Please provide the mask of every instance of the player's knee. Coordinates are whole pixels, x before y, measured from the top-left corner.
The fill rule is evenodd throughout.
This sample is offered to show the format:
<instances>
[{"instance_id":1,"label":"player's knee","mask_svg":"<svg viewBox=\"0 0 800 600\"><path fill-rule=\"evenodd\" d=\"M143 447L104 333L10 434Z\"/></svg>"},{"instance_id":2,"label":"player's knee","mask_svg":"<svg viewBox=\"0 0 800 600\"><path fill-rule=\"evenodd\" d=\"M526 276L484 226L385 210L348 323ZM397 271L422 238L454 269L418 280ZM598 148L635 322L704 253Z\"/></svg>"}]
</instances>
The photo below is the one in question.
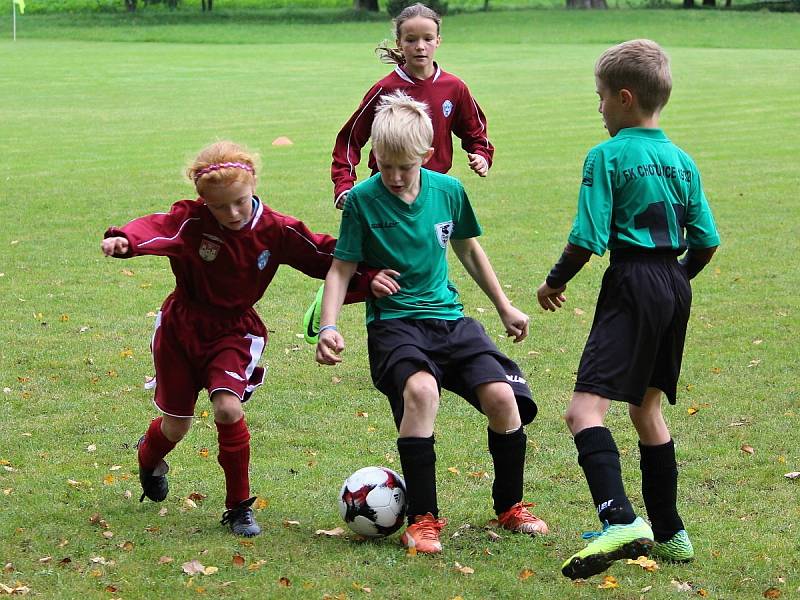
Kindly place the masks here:
<instances>
[{"instance_id":1,"label":"player's knee","mask_svg":"<svg viewBox=\"0 0 800 600\"><path fill-rule=\"evenodd\" d=\"M484 384L478 391L481 408L486 416L491 420L494 418L501 417L517 411L516 399L510 386L503 382L492 382L494 383Z\"/></svg>"},{"instance_id":2,"label":"player's knee","mask_svg":"<svg viewBox=\"0 0 800 600\"><path fill-rule=\"evenodd\" d=\"M164 415L162 418L162 425L161 423L162 432L166 438L172 442L177 442L183 439L191 427L192 422L192 418L180 418Z\"/></svg>"},{"instance_id":3,"label":"player's knee","mask_svg":"<svg viewBox=\"0 0 800 600\"><path fill-rule=\"evenodd\" d=\"M413 376L408 379L405 386L403 395L405 408L406 411L417 412L425 412L438 410L439 398L439 391L437 382L431 375L424 374L428 376Z\"/></svg>"},{"instance_id":4,"label":"player's knee","mask_svg":"<svg viewBox=\"0 0 800 600\"><path fill-rule=\"evenodd\" d=\"M230 392L219 391L212 394L212 400L214 411L214 418L216 422L224 424L230 424L239 421L244 415L239 398Z\"/></svg>"}]
</instances>

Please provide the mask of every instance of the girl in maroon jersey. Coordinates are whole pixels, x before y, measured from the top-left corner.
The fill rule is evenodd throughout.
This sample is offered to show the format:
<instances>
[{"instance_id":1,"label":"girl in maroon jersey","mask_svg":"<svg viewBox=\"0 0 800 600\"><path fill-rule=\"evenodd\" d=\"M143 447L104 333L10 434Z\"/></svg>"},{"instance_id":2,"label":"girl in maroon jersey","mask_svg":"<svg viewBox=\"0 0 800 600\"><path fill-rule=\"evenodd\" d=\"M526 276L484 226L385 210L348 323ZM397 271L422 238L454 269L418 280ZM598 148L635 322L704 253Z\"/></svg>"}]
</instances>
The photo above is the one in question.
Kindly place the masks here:
<instances>
[{"instance_id":1,"label":"girl in maroon jersey","mask_svg":"<svg viewBox=\"0 0 800 600\"><path fill-rule=\"evenodd\" d=\"M280 265L285 263L313 277L324 279L330 265L336 240L330 236L311 232L301 221L270 209L255 195L256 171L254 156L233 142L221 141L204 148L186 171L193 183L199 198L176 202L168 212L149 215L134 220L121 228L109 227L101 244L104 255L122 258L145 255L168 256L177 283L174 291L166 298L157 316L151 346L156 371L154 404L163 415L153 420L138 444L139 476L143 492L140 500L164 501L168 493L166 456L189 431L199 391L206 387L211 399L219 444L218 460L224 472L226 484L226 510L222 520L236 535L255 536L261 531L253 515L249 481L250 435L241 405L263 381L264 369L257 366L267 339L267 330L252 306L263 296ZM350 301L362 300L370 286L370 274L363 272L354 278ZM377 297L383 295L378 278L372 283Z\"/></svg>"},{"instance_id":2,"label":"girl in maroon jersey","mask_svg":"<svg viewBox=\"0 0 800 600\"><path fill-rule=\"evenodd\" d=\"M440 32L441 16L423 4L418 3L404 9L394 20L396 48L389 47L386 42L376 49L384 62L396 64L394 71L371 87L359 106L338 134L332 154L331 178L334 184L335 206L341 209L348 193L356 179L356 167L360 161L362 149L369 139L376 108L381 97L399 90L428 105L434 129L433 147L435 152L425 167L444 174L451 168L453 152L451 132L460 138L462 147L466 151L470 168L481 177L485 177L492 163L494 148L488 139L486 118L464 82L455 76L442 70L434 60L435 51L441 43ZM368 164L373 174L377 171L374 156L370 153Z\"/></svg>"}]
</instances>

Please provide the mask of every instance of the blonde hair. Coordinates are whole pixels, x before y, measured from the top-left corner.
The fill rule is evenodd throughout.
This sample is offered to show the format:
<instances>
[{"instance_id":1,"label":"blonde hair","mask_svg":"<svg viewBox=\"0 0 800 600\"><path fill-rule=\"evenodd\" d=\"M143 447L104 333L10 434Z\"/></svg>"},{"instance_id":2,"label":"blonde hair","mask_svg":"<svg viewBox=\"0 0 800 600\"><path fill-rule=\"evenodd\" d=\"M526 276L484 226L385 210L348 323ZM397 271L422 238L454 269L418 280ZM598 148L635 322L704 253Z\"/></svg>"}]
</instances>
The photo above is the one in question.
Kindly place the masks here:
<instances>
[{"instance_id":1,"label":"blonde hair","mask_svg":"<svg viewBox=\"0 0 800 600\"><path fill-rule=\"evenodd\" d=\"M396 40L399 40L401 36L401 28L404 23L409 20L416 17L421 17L432 20L436 23L437 31L437 35L440 35L441 20L441 16L430 8L420 3L416 3L403 9L393 21L395 38L395 43L388 40L384 40L375 48L375 52L383 63L401 65L405 64L405 58L402 52L397 46Z\"/></svg>"},{"instance_id":2,"label":"blonde hair","mask_svg":"<svg viewBox=\"0 0 800 600\"><path fill-rule=\"evenodd\" d=\"M656 42L646 39L636 39L619 44L606 50L597 61L595 68L595 76L603 82L613 92L617 92L621 89L628 89L634 94L640 107L644 110L653 113L657 112L668 103L672 87L672 81L668 56Z\"/></svg>"},{"instance_id":3,"label":"blonde hair","mask_svg":"<svg viewBox=\"0 0 800 600\"><path fill-rule=\"evenodd\" d=\"M381 157L406 157L415 158L423 156L431 147L433 138L433 128L427 105L412 98L400 90L389 95L383 96L377 107L371 131L372 146L376 154Z\"/></svg>"},{"instance_id":4,"label":"blonde hair","mask_svg":"<svg viewBox=\"0 0 800 600\"><path fill-rule=\"evenodd\" d=\"M236 181L249 181L255 185L258 156L240 145L228 140L222 140L211 144L202 149L186 169L186 175L194 184L198 193L202 196L202 189L208 186L232 183Z\"/></svg>"}]
</instances>

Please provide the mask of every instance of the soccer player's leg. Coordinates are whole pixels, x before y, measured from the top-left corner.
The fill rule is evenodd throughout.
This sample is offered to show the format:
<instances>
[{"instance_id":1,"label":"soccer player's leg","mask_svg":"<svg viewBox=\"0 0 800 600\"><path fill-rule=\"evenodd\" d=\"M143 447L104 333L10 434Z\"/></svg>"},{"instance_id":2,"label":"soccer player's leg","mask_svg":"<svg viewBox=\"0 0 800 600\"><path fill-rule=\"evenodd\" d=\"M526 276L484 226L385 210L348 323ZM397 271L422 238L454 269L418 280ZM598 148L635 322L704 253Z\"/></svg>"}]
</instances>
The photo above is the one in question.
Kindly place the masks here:
<instances>
[{"instance_id":1,"label":"soccer player's leg","mask_svg":"<svg viewBox=\"0 0 800 600\"><path fill-rule=\"evenodd\" d=\"M442 551L440 532L447 522L438 518L435 465L436 461L434 446L433 426L438 409L440 392L438 382L431 373L425 370L418 370L406 378L403 390L403 416L399 427L397 446L407 490L407 513L409 525L401 537L401 544L422 553L438 553ZM396 368L404 371L419 367L401 363Z\"/></svg>"},{"instance_id":2,"label":"soccer player's leg","mask_svg":"<svg viewBox=\"0 0 800 600\"><path fill-rule=\"evenodd\" d=\"M652 554L658 558L674 562L686 562L692 560L694 556L693 546L677 510L677 489L678 471L675 453L675 446L661 412L662 392L657 388L649 388L641 406L630 405L629 414L639 436L640 464L642 476L642 495L653 530L655 543Z\"/></svg>"},{"instance_id":3,"label":"soccer player's leg","mask_svg":"<svg viewBox=\"0 0 800 600\"><path fill-rule=\"evenodd\" d=\"M603 420L611 401L598 395L584 392L575 392L566 414L567 425L573 433L578 455L578 461L584 472L600 520L604 525L601 531L584 534L584 538L591 540L586 547L572 555L562 564L562 573L571 579L584 578L604 571L616 560L648 554L653 544L653 534L648 524L642 519L636 516L624 490L618 449L609 430L603 426Z\"/></svg>"},{"instance_id":4,"label":"soccer player's leg","mask_svg":"<svg viewBox=\"0 0 800 600\"><path fill-rule=\"evenodd\" d=\"M492 490L494 508L501 526L510 531L531 534L546 534L548 530L547 524L529 510L534 504L522 500L524 468L527 440L521 421L515 395L510 385L504 381L495 381L479 385L476 390L481 409L488 419L488 447L492 457L495 475Z\"/></svg>"}]
</instances>

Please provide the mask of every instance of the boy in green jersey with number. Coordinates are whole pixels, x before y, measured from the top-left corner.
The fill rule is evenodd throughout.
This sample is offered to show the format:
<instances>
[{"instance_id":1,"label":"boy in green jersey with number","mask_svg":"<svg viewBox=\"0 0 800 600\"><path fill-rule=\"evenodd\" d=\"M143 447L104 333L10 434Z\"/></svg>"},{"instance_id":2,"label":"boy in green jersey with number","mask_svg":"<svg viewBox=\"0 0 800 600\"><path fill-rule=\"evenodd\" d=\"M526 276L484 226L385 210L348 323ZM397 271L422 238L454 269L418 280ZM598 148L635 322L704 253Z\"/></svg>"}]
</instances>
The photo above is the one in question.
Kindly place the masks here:
<instances>
[{"instance_id":1,"label":"boy in green jersey with number","mask_svg":"<svg viewBox=\"0 0 800 600\"><path fill-rule=\"evenodd\" d=\"M669 561L691 561L694 551L677 509L677 467L674 445L661 411L662 393L674 405L691 299L690 281L710 260L720 241L694 162L658 128L659 115L671 92L669 61L662 49L651 40L633 40L610 48L596 61L595 72L599 109L611 138L592 149L586 156L575 221L562 256L536 292L541 307L552 312L563 305L566 285L592 255L611 251L610 265L604 276L592 328L581 359L573 395L565 416L603 528L583 536L593 541L562 564L562 574L575 580L605 571L615 560L650 554ZM635 514L623 488L618 448L603 421L612 399L628 402L630 417L639 437L642 496L652 527Z\"/></svg>"},{"instance_id":2,"label":"boy in green jersey with number","mask_svg":"<svg viewBox=\"0 0 800 600\"><path fill-rule=\"evenodd\" d=\"M361 260L382 270L372 282L373 291L386 292L386 297L367 299L368 353L374 385L388 397L398 431L398 452L406 483L409 525L401 537L402 544L421 553L441 553L440 531L447 522L438 515L433 429L442 387L457 393L488 417L488 445L494 466L493 501L500 525L506 529L533 535L547 533L547 525L528 510L532 504L522 501L526 438L523 427L534 419L537 409L520 368L499 350L477 321L464 316L460 296L448 276L447 249L450 245L463 266L495 306L507 334L519 343L528 334L528 316L514 307L504 293L477 238L482 232L463 187L456 178L420 168L431 157L433 132L426 105L398 91L381 99L370 133L379 172L353 188L346 199L334 259L325 281L316 358L322 365L340 363L345 341L335 326L350 273Z\"/></svg>"}]
</instances>

